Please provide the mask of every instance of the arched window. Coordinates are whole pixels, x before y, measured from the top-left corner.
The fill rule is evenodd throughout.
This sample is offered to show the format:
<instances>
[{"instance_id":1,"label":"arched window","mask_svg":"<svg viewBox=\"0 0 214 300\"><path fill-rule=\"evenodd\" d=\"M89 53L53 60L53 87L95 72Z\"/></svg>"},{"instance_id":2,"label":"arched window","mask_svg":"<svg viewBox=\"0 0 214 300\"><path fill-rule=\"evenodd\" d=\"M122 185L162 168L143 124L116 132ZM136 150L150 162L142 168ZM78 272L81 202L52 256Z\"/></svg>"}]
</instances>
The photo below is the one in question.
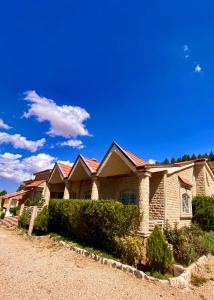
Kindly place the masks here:
<instances>
[{"instance_id":1,"label":"arched window","mask_svg":"<svg viewBox=\"0 0 214 300\"><path fill-rule=\"evenodd\" d=\"M130 204L135 204L136 202L136 195L135 191L131 190L125 190L127 191L122 191L120 194L120 199L122 203L127 205Z\"/></svg>"},{"instance_id":2,"label":"arched window","mask_svg":"<svg viewBox=\"0 0 214 300\"><path fill-rule=\"evenodd\" d=\"M190 201L190 197L187 193L183 193L185 194L182 194L182 213L185 214L190 214L191 212L191 208L190 210L191 205Z\"/></svg>"}]
</instances>

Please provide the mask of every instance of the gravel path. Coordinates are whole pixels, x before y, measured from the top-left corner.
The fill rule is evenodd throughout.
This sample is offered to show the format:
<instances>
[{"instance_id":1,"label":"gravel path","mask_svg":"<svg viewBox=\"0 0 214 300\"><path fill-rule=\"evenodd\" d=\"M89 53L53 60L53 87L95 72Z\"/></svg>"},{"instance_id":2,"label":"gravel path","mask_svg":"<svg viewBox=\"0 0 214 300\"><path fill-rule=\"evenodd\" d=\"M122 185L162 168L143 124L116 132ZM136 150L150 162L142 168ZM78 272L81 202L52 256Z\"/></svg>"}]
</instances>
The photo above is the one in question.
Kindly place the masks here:
<instances>
[{"instance_id":1,"label":"gravel path","mask_svg":"<svg viewBox=\"0 0 214 300\"><path fill-rule=\"evenodd\" d=\"M45 299L107 299L141 299L145 300L150 299L154 300L159 299L177 299L175 300L184 299L214 299L214 296L210 298L203 298L197 289L192 291L183 291L142 280L137 279L118 270L113 269L81 256L67 249L63 248L46 237L32 241L20 235L15 231L10 231L0 227L0 299L12 300Z\"/></svg>"}]
</instances>

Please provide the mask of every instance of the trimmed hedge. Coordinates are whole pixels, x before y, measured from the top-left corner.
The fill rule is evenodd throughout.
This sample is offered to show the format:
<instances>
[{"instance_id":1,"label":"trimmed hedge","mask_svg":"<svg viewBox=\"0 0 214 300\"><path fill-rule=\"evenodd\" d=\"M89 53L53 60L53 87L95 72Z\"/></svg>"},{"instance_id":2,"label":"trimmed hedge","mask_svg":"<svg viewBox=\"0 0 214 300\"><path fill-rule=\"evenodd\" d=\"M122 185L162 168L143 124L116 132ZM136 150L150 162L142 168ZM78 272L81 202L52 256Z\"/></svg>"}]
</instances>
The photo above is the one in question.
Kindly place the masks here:
<instances>
[{"instance_id":1,"label":"trimmed hedge","mask_svg":"<svg viewBox=\"0 0 214 300\"><path fill-rule=\"evenodd\" d=\"M57 232L65 236L82 241L97 247L103 250L107 250L113 253L115 246L115 238L128 235L139 227L140 215L138 207L135 205L124 205L120 202L109 200L100 200L96 201L90 200L67 200L51 199L48 207L49 213L49 229L54 232Z\"/></svg>"},{"instance_id":2,"label":"trimmed hedge","mask_svg":"<svg viewBox=\"0 0 214 300\"><path fill-rule=\"evenodd\" d=\"M38 234L43 234L48 233L48 224L49 222L48 209L46 205L39 213L36 218L34 224L34 231Z\"/></svg>"},{"instance_id":3,"label":"trimmed hedge","mask_svg":"<svg viewBox=\"0 0 214 300\"><path fill-rule=\"evenodd\" d=\"M208 231L214 231L214 199L213 197L203 196L197 196L195 197L194 197L192 202L193 212L193 220L194 222L199 224L202 229Z\"/></svg>"}]
</instances>

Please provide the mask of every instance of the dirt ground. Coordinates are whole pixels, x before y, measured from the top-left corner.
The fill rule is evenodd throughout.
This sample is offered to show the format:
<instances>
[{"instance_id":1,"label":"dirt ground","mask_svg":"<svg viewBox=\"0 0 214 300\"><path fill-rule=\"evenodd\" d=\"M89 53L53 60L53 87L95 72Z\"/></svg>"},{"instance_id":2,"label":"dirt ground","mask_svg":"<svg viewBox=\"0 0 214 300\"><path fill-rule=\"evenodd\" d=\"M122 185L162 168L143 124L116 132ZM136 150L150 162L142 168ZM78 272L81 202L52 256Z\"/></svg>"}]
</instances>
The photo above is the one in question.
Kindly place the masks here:
<instances>
[{"instance_id":1,"label":"dirt ground","mask_svg":"<svg viewBox=\"0 0 214 300\"><path fill-rule=\"evenodd\" d=\"M64 248L55 243L47 237L31 240L17 233L17 231L10 231L0 227L0 299L10 300L41 299L106 299L141 299L145 300L150 299L154 300L159 299L174 299L178 300L183 299L205 299L214 300L214 281L209 278L214 278L214 261L213 256L210 260L209 265L196 274L209 279L203 286L187 290L180 290L158 284L151 283L145 280L140 280L130 275L98 263L88 258L80 256L74 252Z\"/></svg>"}]
</instances>

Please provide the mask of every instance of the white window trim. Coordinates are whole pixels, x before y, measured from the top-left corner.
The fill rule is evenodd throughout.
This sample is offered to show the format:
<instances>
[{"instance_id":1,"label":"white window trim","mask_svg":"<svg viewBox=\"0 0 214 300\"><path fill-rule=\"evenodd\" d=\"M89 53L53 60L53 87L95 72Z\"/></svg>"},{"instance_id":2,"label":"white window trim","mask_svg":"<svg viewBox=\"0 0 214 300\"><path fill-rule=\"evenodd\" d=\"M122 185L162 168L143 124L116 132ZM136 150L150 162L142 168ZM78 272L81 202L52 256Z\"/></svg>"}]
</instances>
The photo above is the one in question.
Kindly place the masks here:
<instances>
[{"instance_id":1,"label":"white window trim","mask_svg":"<svg viewBox=\"0 0 214 300\"><path fill-rule=\"evenodd\" d=\"M192 217L192 200L190 195L186 192L182 192L181 195L180 199L181 203L181 217ZM184 209L183 202L183 198L184 196L187 197L188 201L189 212L185 212Z\"/></svg>"}]
</instances>

